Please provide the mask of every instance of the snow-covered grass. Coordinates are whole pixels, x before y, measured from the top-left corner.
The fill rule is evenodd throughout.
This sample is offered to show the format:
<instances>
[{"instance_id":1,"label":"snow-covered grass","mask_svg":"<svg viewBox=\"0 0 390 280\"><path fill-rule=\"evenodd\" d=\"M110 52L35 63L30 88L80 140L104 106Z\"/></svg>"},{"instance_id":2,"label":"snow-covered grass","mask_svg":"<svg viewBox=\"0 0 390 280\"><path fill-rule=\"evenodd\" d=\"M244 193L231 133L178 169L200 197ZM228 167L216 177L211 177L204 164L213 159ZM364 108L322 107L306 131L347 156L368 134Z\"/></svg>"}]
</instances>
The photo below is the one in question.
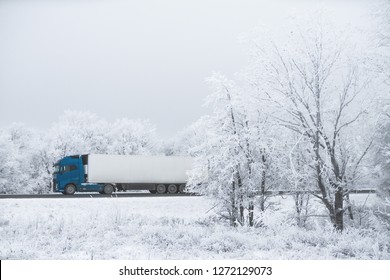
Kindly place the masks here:
<instances>
[{"instance_id":1,"label":"snow-covered grass","mask_svg":"<svg viewBox=\"0 0 390 280\"><path fill-rule=\"evenodd\" d=\"M295 226L291 217L293 213L291 198L284 199L278 211L270 211L264 218L264 226L252 228L244 227L232 228L225 224L211 209L214 205L206 197L179 197L135 198L126 198L34 199L9 199L0 201L0 259L188 259L333 259L337 258L360 259L390 259L390 235L371 227L358 229L349 226L342 235L333 231L326 218L313 219L312 226L308 229ZM366 196L362 196L356 203L363 203Z\"/></svg>"}]
</instances>

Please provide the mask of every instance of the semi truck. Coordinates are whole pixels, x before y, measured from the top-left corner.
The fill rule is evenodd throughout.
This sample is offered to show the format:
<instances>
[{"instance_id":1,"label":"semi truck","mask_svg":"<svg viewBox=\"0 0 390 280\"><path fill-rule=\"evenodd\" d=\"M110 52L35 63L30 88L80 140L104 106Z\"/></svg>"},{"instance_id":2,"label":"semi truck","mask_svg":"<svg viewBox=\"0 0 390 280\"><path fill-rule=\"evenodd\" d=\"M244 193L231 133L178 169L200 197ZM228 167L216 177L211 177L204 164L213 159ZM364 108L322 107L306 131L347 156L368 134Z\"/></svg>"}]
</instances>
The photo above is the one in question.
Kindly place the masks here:
<instances>
[{"instance_id":1,"label":"semi truck","mask_svg":"<svg viewBox=\"0 0 390 280\"><path fill-rule=\"evenodd\" d=\"M111 194L116 191L137 190L147 190L151 192L160 194L184 192L188 177L186 172L192 169L193 159L190 157L168 156L149 156L125 155L84 154L82 155L73 155L64 157L54 164L54 170L52 186L54 192L61 192L66 195L72 195L76 192L98 192L102 194Z\"/></svg>"}]
</instances>

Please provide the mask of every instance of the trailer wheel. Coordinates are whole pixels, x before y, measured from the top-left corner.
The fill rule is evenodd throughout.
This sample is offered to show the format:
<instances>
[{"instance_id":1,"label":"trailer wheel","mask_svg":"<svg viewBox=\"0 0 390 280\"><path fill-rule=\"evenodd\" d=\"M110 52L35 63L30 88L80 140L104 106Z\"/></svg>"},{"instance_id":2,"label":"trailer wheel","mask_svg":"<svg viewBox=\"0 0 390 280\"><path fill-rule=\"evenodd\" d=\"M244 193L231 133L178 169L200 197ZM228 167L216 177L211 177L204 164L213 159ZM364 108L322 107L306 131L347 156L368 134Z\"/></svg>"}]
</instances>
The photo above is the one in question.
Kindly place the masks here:
<instances>
[{"instance_id":1,"label":"trailer wheel","mask_svg":"<svg viewBox=\"0 0 390 280\"><path fill-rule=\"evenodd\" d=\"M156 194L156 190L150 190L148 191L152 194Z\"/></svg>"},{"instance_id":2,"label":"trailer wheel","mask_svg":"<svg viewBox=\"0 0 390 280\"><path fill-rule=\"evenodd\" d=\"M114 190L114 186L110 184L106 184L103 189L103 193L106 194L112 194L112 193Z\"/></svg>"},{"instance_id":3,"label":"trailer wheel","mask_svg":"<svg viewBox=\"0 0 390 280\"><path fill-rule=\"evenodd\" d=\"M172 194L177 193L178 187L176 185L172 184L171 183L168 187L168 193Z\"/></svg>"},{"instance_id":4,"label":"trailer wheel","mask_svg":"<svg viewBox=\"0 0 390 280\"><path fill-rule=\"evenodd\" d=\"M64 190L64 194L67 195L73 195L75 193L76 189L76 188L73 184L69 184L65 186Z\"/></svg>"},{"instance_id":5,"label":"trailer wheel","mask_svg":"<svg viewBox=\"0 0 390 280\"><path fill-rule=\"evenodd\" d=\"M179 187L179 191L180 193L184 193L185 191L185 184L181 184Z\"/></svg>"},{"instance_id":6,"label":"trailer wheel","mask_svg":"<svg viewBox=\"0 0 390 280\"><path fill-rule=\"evenodd\" d=\"M156 191L158 194L162 194L166 192L166 186L162 184L160 184L156 186Z\"/></svg>"}]
</instances>

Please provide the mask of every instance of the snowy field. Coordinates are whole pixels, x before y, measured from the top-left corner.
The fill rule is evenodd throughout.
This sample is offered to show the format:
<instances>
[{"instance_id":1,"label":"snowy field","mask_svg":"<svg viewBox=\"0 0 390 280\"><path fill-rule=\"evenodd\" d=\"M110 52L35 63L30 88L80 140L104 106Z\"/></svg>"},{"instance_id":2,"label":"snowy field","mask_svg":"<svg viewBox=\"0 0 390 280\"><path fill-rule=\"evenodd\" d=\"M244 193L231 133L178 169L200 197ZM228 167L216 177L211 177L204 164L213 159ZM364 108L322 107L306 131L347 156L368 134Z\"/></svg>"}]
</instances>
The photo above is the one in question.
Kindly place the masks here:
<instances>
[{"instance_id":1,"label":"snowy field","mask_svg":"<svg viewBox=\"0 0 390 280\"><path fill-rule=\"evenodd\" d=\"M311 228L305 229L293 225L293 205L291 197L277 198L279 210L270 213L264 217L264 226L251 228L243 227L231 228L213 212L213 203L204 197L178 197L136 198L125 198L34 199L4 199L0 201L0 259L134 259L313 259L390 259L388 234L381 234L376 230L367 228L363 229L349 228L342 234L334 233L330 226L322 226L327 223L327 217L314 219ZM375 194L350 197L357 206L367 201L366 205L375 203Z\"/></svg>"}]
</instances>

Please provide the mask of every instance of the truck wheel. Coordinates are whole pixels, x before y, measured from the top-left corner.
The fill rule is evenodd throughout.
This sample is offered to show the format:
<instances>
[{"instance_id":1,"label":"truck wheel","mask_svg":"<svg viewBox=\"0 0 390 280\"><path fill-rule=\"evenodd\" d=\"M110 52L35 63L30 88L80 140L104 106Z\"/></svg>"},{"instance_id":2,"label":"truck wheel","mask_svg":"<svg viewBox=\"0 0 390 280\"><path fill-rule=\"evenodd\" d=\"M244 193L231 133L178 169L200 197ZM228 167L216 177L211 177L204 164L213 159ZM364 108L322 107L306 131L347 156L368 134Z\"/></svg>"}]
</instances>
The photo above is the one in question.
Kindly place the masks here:
<instances>
[{"instance_id":1,"label":"truck wheel","mask_svg":"<svg viewBox=\"0 0 390 280\"><path fill-rule=\"evenodd\" d=\"M64 193L66 195L73 195L75 193L76 189L76 188L73 184L69 184L65 186Z\"/></svg>"},{"instance_id":2,"label":"truck wheel","mask_svg":"<svg viewBox=\"0 0 390 280\"><path fill-rule=\"evenodd\" d=\"M158 186L157 184L156 191L158 194L162 194L166 192L166 186L162 184L159 184Z\"/></svg>"},{"instance_id":3,"label":"truck wheel","mask_svg":"<svg viewBox=\"0 0 390 280\"><path fill-rule=\"evenodd\" d=\"M176 185L172 184L171 183L168 187L168 193L172 194L177 193L178 187Z\"/></svg>"},{"instance_id":4,"label":"truck wheel","mask_svg":"<svg viewBox=\"0 0 390 280\"><path fill-rule=\"evenodd\" d=\"M180 193L184 193L185 191L185 184L181 184L179 187L179 191Z\"/></svg>"},{"instance_id":5,"label":"truck wheel","mask_svg":"<svg viewBox=\"0 0 390 280\"><path fill-rule=\"evenodd\" d=\"M115 186L116 191L125 191L122 184L116 184L116 188Z\"/></svg>"},{"instance_id":6,"label":"truck wheel","mask_svg":"<svg viewBox=\"0 0 390 280\"><path fill-rule=\"evenodd\" d=\"M148 191L152 194L156 194L156 190L150 190Z\"/></svg>"},{"instance_id":7,"label":"truck wheel","mask_svg":"<svg viewBox=\"0 0 390 280\"><path fill-rule=\"evenodd\" d=\"M114 190L114 186L110 184L106 184L103 189L103 193L106 194L112 194L112 193Z\"/></svg>"}]
</instances>

